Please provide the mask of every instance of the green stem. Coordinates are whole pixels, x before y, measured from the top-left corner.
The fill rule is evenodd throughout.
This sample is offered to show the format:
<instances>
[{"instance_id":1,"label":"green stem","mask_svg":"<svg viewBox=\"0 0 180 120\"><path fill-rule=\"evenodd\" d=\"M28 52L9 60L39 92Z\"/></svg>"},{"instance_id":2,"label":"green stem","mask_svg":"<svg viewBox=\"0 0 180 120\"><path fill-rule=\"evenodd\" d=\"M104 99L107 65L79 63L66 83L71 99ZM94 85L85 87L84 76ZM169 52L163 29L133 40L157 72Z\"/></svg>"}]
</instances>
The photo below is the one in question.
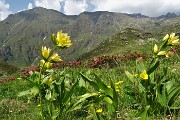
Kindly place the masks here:
<instances>
[{"instance_id":1,"label":"green stem","mask_svg":"<svg viewBox=\"0 0 180 120\"><path fill-rule=\"evenodd\" d=\"M46 119L45 118L45 116L43 110L43 100L42 96L43 98L42 93L42 89L41 91L42 87L41 83L42 75L43 71L45 70L44 66L53 53L56 49L56 46L51 52L48 58L47 57L47 61L46 59L45 62L41 68L40 66L40 72L38 84L39 86L39 98L40 96L39 100L40 104L39 102L40 105L41 113L42 120ZM51 104L50 102L50 106L51 108Z\"/></svg>"},{"instance_id":2,"label":"green stem","mask_svg":"<svg viewBox=\"0 0 180 120\"><path fill-rule=\"evenodd\" d=\"M40 75L39 75L39 81L38 81L38 85L39 85L39 96L40 98L39 99L40 101L39 101L40 102L41 116L42 117L42 120L44 120L43 104L42 103L44 103L42 102L43 99L42 99L42 90L41 90L41 77L42 77L42 69L44 68L42 67L42 69L40 68ZM43 65L44 66L44 65Z\"/></svg>"}]
</instances>

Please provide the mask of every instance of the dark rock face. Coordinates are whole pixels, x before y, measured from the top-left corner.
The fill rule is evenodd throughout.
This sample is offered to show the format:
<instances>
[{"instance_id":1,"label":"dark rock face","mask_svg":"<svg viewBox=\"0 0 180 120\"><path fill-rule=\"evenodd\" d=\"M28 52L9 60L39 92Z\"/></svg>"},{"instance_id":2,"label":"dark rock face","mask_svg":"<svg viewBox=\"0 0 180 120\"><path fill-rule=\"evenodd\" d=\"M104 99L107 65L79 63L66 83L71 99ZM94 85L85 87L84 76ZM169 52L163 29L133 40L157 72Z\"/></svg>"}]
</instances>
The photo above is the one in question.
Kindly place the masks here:
<instances>
[{"instance_id":1,"label":"dark rock face","mask_svg":"<svg viewBox=\"0 0 180 120\"><path fill-rule=\"evenodd\" d=\"M10 60L13 56L11 52L12 52L11 47L9 46L3 46L2 48L1 46L0 52L0 56L1 60L6 61Z\"/></svg>"}]
</instances>

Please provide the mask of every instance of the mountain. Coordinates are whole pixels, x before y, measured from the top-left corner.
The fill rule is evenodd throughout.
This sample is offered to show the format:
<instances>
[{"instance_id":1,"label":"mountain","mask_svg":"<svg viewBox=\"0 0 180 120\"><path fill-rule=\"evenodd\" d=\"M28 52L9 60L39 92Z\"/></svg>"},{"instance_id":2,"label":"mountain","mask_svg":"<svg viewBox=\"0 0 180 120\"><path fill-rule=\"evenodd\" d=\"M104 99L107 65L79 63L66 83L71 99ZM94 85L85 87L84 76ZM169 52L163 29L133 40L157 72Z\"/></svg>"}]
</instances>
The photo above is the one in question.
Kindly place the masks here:
<instances>
[{"instance_id":1,"label":"mountain","mask_svg":"<svg viewBox=\"0 0 180 120\"><path fill-rule=\"evenodd\" d=\"M172 13L168 12L166 15L162 15L157 18L168 18L166 19L170 18L173 18L178 16L174 13Z\"/></svg>"},{"instance_id":2,"label":"mountain","mask_svg":"<svg viewBox=\"0 0 180 120\"><path fill-rule=\"evenodd\" d=\"M82 60L89 59L95 56L101 56L106 54L111 55L117 55L122 56L122 55L127 53L128 52L137 52L139 53L143 51L143 52L147 53L151 51L151 45L150 45L152 41L151 40L153 39L148 39L155 37L150 33L144 32L140 30L129 28L128 28L112 36L100 43L97 47L92 50L88 52L83 54L83 55L79 57L79 60ZM149 48L149 50L142 50L145 48Z\"/></svg>"},{"instance_id":3,"label":"mountain","mask_svg":"<svg viewBox=\"0 0 180 120\"><path fill-rule=\"evenodd\" d=\"M38 7L33 9L20 12L16 14L9 15L8 18L0 22L0 60L8 62L17 65L22 66L26 65L37 64L40 54L41 45L52 46L52 43L50 37L51 34L61 30L68 33L71 37L72 43L73 41L73 46L67 49L61 50L59 52L63 60L70 61L77 59L85 53L98 49L98 46L103 43L112 36L121 33L129 28L136 29L137 32L142 31L145 33L149 33L156 37L162 36L167 33L175 32L179 32L180 28L180 17L166 18L152 18L138 14L115 13L111 12L104 11L90 12L84 12L78 15L74 15L68 16L64 14L54 10ZM128 39L129 33L127 33L122 35ZM139 37L136 40L142 39ZM119 47L124 47L123 45Z\"/></svg>"}]
</instances>

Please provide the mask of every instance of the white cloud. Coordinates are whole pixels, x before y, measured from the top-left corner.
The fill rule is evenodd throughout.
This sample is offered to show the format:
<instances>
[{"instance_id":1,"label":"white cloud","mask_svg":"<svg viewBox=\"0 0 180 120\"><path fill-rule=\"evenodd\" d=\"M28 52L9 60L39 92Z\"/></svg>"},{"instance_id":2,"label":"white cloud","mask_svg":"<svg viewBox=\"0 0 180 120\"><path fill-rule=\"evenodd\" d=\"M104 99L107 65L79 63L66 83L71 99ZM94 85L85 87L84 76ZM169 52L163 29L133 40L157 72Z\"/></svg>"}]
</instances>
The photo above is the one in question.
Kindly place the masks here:
<instances>
[{"instance_id":1,"label":"white cloud","mask_svg":"<svg viewBox=\"0 0 180 120\"><path fill-rule=\"evenodd\" d=\"M179 13L180 11L180 6L179 8L180 2L180 0L172 0L174 1L166 0L155 0L157 1L151 0L117 0L97 0L91 0L91 4L94 6L94 10L92 11L108 11L117 12L134 13L139 13L150 16L152 17L157 16L164 14L166 14L168 12L172 12Z\"/></svg>"},{"instance_id":2,"label":"white cloud","mask_svg":"<svg viewBox=\"0 0 180 120\"><path fill-rule=\"evenodd\" d=\"M62 0L35 0L34 3L35 1L35 6L38 7L44 7L44 8L58 10L58 12L61 8L60 2L64 1Z\"/></svg>"},{"instance_id":3,"label":"white cloud","mask_svg":"<svg viewBox=\"0 0 180 120\"><path fill-rule=\"evenodd\" d=\"M2 0L0 0L0 21L5 19L5 17L6 19L8 15L12 13L13 12L9 10L10 5L6 3Z\"/></svg>"},{"instance_id":4,"label":"white cloud","mask_svg":"<svg viewBox=\"0 0 180 120\"><path fill-rule=\"evenodd\" d=\"M180 0L156 0L157 1L151 0L34 0L34 3L29 3L28 8L29 9L33 8L33 4L36 7L44 7L44 8L57 10L63 12L68 15L76 15L82 12L87 11L108 11L112 12L131 13L139 13L152 17L157 16L171 12L179 13L180 15ZM2 0L0 0L1 2L2 4Z\"/></svg>"},{"instance_id":5,"label":"white cloud","mask_svg":"<svg viewBox=\"0 0 180 120\"><path fill-rule=\"evenodd\" d=\"M33 7L32 3L29 3L28 5L28 9L32 9Z\"/></svg>"},{"instance_id":6,"label":"white cloud","mask_svg":"<svg viewBox=\"0 0 180 120\"><path fill-rule=\"evenodd\" d=\"M64 11L65 14L70 15L76 15L87 10L88 5L86 0L65 0Z\"/></svg>"}]
</instances>

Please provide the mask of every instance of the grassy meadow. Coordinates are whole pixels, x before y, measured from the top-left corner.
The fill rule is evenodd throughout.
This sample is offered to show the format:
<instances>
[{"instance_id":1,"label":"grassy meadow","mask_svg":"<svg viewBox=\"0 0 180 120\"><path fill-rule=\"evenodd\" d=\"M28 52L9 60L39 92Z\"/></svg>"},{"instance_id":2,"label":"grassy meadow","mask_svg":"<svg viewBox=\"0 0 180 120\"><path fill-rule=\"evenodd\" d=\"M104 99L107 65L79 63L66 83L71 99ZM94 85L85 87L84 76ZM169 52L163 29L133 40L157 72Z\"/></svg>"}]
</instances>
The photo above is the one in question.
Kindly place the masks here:
<instances>
[{"instance_id":1,"label":"grassy meadow","mask_svg":"<svg viewBox=\"0 0 180 120\"><path fill-rule=\"evenodd\" d=\"M58 39L58 35L52 35L52 40L56 47L54 49L42 47L42 58L38 66L31 66L24 68L19 68L3 62L0 63L0 120L36 120L40 119L45 120L102 120L162 120L167 119L172 120L176 120L180 119L180 73L179 54L179 46L174 44L180 42L174 41L178 38L174 35L166 36L163 41L156 43L157 45L152 44L149 50L144 51L140 53L132 51L119 55L108 55L104 54L90 59L86 59L79 61L66 62L61 60L60 56L55 51L72 45L65 33L59 33L61 37L66 39ZM58 44L59 40L65 40L63 44Z\"/></svg>"}]
</instances>

